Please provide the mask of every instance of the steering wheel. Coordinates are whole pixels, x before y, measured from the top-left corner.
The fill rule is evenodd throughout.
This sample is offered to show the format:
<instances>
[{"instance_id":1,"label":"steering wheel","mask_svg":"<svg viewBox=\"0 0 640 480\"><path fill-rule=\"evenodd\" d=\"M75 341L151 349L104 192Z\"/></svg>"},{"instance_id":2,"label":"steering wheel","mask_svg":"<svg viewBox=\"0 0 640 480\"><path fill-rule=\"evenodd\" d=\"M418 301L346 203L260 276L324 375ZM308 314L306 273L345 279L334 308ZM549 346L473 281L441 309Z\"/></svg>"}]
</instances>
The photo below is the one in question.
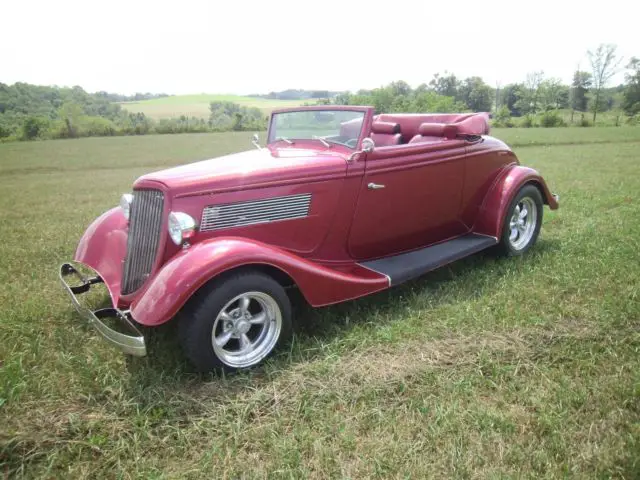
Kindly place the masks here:
<instances>
[{"instance_id":1,"label":"steering wheel","mask_svg":"<svg viewBox=\"0 0 640 480\"><path fill-rule=\"evenodd\" d=\"M355 148L357 144L358 139L357 138L353 138L348 140L345 142L345 145L349 146L351 148Z\"/></svg>"}]
</instances>

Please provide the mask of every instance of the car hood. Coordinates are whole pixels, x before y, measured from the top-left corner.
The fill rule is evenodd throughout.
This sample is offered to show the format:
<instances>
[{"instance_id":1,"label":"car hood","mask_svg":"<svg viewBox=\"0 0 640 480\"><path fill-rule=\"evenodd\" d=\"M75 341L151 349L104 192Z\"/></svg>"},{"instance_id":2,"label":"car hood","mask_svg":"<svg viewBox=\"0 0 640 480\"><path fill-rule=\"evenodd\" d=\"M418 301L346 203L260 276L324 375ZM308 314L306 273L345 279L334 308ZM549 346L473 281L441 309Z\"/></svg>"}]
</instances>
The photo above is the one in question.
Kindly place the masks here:
<instances>
[{"instance_id":1,"label":"car hood","mask_svg":"<svg viewBox=\"0 0 640 480\"><path fill-rule=\"evenodd\" d=\"M249 187L268 186L292 182L297 180L304 181L333 178L346 175L347 155L336 150L322 150L288 147L286 148L264 148L226 155L179 166L147 174L139 178L134 184L134 188L152 187L154 184L161 183L176 196L193 195L217 191L240 190Z\"/></svg>"}]
</instances>

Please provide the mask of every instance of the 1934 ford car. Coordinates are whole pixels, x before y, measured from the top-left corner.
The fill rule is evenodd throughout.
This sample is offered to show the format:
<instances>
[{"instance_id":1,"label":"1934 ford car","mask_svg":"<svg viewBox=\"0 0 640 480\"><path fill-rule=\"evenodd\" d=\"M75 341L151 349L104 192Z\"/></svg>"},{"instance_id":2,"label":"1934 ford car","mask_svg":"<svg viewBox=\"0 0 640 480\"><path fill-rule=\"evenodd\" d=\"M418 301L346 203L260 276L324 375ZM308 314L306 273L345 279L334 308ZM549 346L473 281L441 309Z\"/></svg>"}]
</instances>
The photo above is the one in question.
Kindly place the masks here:
<instances>
[{"instance_id":1,"label":"1934 ford car","mask_svg":"<svg viewBox=\"0 0 640 480\"><path fill-rule=\"evenodd\" d=\"M273 111L264 148L254 136L254 147L244 152L184 165L142 176L134 182L132 193L123 195L119 206L106 211L90 225L80 240L72 262L61 265L60 278L80 314L90 321L104 338L124 352L140 356L146 355L145 341L136 325L157 326L175 317L184 353L198 369L241 369L258 364L291 337L293 319L286 287L296 287L310 305L319 307L356 298L386 289L453 261L491 247L507 255L521 255L536 243L545 206L558 209L558 200L536 170L522 166L507 144L489 135L488 114L375 114L372 107L316 106ZM93 311L82 305L77 297L97 283L106 284L114 307Z\"/></svg>"}]
</instances>

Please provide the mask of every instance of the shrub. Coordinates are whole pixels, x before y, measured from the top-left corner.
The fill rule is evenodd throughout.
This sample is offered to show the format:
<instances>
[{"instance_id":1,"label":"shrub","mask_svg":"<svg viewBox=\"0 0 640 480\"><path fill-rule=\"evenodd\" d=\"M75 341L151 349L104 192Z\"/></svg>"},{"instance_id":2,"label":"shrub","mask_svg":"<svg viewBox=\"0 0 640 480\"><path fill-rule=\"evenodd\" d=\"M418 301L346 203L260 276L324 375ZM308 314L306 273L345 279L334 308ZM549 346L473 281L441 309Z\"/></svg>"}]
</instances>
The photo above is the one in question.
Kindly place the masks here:
<instances>
[{"instance_id":1,"label":"shrub","mask_svg":"<svg viewBox=\"0 0 640 480\"><path fill-rule=\"evenodd\" d=\"M545 128L554 127L559 127L566 126L566 124L562 118L556 110L550 110L543 113L540 118L540 126Z\"/></svg>"},{"instance_id":2,"label":"shrub","mask_svg":"<svg viewBox=\"0 0 640 480\"><path fill-rule=\"evenodd\" d=\"M578 121L578 126L583 127L591 127L592 125L592 124L583 114L582 116L579 122Z\"/></svg>"},{"instance_id":3,"label":"shrub","mask_svg":"<svg viewBox=\"0 0 640 480\"><path fill-rule=\"evenodd\" d=\"M507 106L503 106L498 109L495 115L493 121L493 125L496 127L510 128L514 126L514 124L511 118L511 113Z\"/></svg>"},{"instance_id":4,"label":"shrub","mask_svg":"<svg viewBox=\"0 0 640 480\"><path fill-rule=\"evenodd\" d=\"M43 117L31 116L26 118L22 126L22 140L32 140L37 138L44 134L47 130L49 125L49 121Z\"/></svg>"},{"instance_id":5,"label":"shrub","mask_svg":"<svg viewBox=\"0 0 640 480\"><path fill-rule=\"evenodd\" d=\"M524 128L530 128L535 126L534 118L533 115L528 114L523 117L520 126Z\"/></svg>"},{"instance_id":6,"label":"shrub","mask_svg":"<svg viewBox=\"0 0 640 480\"><path fill-rule=\"evenodd\" d=\"M103 117L89 116L85 116L81 118L79 134L81 136L112 136L117 134L118 130L117 126L111 121Z\"/></svg>"}]
</instances>

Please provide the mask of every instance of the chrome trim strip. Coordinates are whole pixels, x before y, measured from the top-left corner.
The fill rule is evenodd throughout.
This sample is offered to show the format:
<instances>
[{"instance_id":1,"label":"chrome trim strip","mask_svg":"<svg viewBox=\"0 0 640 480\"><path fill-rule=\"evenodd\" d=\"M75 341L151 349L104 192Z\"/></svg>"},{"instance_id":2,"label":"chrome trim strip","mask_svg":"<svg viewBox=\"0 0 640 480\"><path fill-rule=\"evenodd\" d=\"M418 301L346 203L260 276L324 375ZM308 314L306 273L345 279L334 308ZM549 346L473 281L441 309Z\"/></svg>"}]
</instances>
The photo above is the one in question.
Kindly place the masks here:
<instances>
[{"instance_id":1,"label":"chrome trim strip","mask_svg":"<svg viewBox=\"0 0 640 480\"><path fill-rule=\"evenodd\" d=\"M275 197L271 198L208 206L203 209L199 231L208 231L277 221L303 218L308 216L309 212L312 194L311 193Z\"/></svg>"},{"instance_id":2,"label":"chrome trim strip","mask_svg":"<svg viewBox=\"0 0 640 480\"><path fill-rule=\"evenodd\" d=\"M107 308L93 311L82 305L76 296L76 293L80 294L89 290L92 284L102 283L102 279L95 277L91 279L87 279L77 271L75 267L69 263L63 263L60 268L59 277L61 282L65 288L77 312L94 327L103 338L121 351L128 354L141 357L146 355L145 339L128 317L126 313L114 308ZM121 321L124 327L130 330L133 335L127 335L112 329L100 320L109 317L113 317ZM82 280L82 284L77 286L71 286L66 282L65 278L72 275Z\"/></svg>"}]
</instances>

